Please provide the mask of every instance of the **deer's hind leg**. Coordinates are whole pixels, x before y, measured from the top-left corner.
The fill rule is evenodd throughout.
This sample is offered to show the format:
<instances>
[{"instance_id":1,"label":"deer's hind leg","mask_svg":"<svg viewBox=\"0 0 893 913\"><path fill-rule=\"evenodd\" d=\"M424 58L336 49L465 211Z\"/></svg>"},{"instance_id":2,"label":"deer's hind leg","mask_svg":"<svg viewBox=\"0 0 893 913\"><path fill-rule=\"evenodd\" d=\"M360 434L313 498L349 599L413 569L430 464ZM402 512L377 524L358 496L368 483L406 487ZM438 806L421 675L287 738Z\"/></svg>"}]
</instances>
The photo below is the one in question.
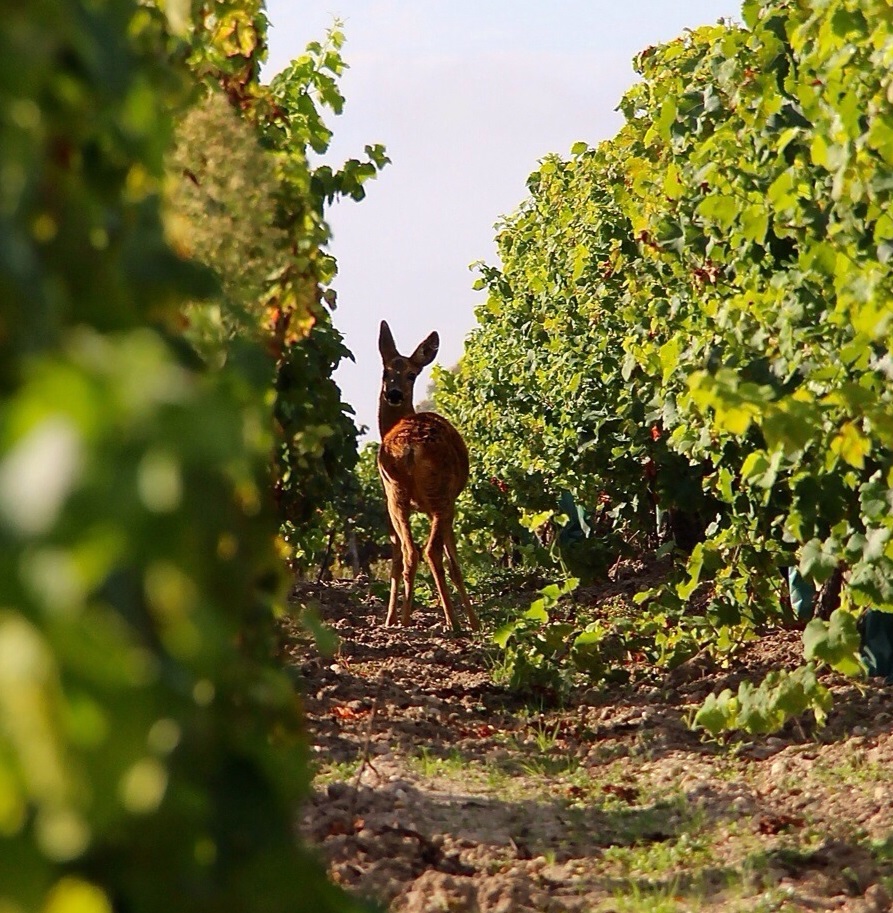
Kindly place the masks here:
<instances>
[{"instance_id":1,"label":"deer's hind leg","mask_svg":"<svg viewBox=\"0 0 893 913\"><path fill-rule=\"evenodd\" d=\"M431 520L431 531L424 551L425 557L434 577L447 625L455 630L459 628L446 580L443 558L445 545L445 530L449 523L439 516L433 516Z\"/></svg>"},{"instance_id":2,"label":"deer's hind leg","mask_svg":"<svg viewBox=\"0 0 893 913\"><path fill-rule=\"evenodd\" d=\"M469 627L474 631L480 630L480 622L471 603L465 586L464 579L459 562L455 537L451 518L444 521L443 540L446 553L449 561L450 573L451 578L458 591L469 622Z\"/></svg>"}]
</instances>

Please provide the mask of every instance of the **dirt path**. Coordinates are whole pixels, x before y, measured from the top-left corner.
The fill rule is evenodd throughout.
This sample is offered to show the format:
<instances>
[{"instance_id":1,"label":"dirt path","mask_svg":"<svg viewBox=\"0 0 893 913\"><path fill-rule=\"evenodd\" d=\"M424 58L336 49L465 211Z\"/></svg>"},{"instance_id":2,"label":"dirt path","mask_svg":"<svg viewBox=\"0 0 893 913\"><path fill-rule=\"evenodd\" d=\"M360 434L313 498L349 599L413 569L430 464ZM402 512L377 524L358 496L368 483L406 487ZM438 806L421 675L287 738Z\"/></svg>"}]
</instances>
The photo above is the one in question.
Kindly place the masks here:
<instances>
[{"instance_id":1,"label":"dirt path","mask_svg":"<svg viewBox=\"0 0 893 913\"><path fill-rule=\"evenodd\" d=\"M484 641L446 634L433 611L417 610L413 629L383 629L383 606L362 587L343 584L306 590L342 642L335 658L320 658L294 626L286 626L286 647L303 681L317 774L301 825L308 840L319 847L336 881L398 913L488 913L715 910L768 911L834 910L873 913L890 910L893 883L893 688L869 683L864 692L833 678L836 703L827 727L813 734L794 724L778 736L721 746L703 741L686 727L684 718L711 691L734 684L742 674L798 663L799 636L787 633L759 641L738 669L722 671L696 669L648 682L579 692L561 709L532 708L493 683L487 671L493 658Z\"/></svg>"}]
</instances>

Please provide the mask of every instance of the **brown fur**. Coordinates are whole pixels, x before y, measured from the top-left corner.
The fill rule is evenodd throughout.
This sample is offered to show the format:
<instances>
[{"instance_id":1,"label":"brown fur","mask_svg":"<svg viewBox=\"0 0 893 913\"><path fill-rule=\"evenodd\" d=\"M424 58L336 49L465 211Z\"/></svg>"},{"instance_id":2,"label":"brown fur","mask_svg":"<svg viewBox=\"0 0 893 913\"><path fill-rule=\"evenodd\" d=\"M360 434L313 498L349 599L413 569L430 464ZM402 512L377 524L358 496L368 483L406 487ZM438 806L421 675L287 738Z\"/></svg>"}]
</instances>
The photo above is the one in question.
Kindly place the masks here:
<instances>
[{"instance_id":1,"label":"brown fur","mask_svg":"<svg viewBox=\"0 0 893 913\"><path fill-rule=\"evenodd\" d=\"M453 524L456 499L467 483L469 471L468 450L461 436L448 420L433 412L416 413L412 403L414 384L420 370L435 358L439 344L438 334L432 333L408 358L397 353L388 325L383 322L379 342L384 368L384 374L379 409L379 423L382 439L378 457L378 466L385 492L391 529L392 551L391 588L386 625L396 624L399 581L403 582L402 624L408 624L411 617L414 583L420 552L412 537L409 518L413 510L425 513L431 520L431 531L423 553L434 576L447 624L454 628L458 627L444 572L444 552L448 560L450 572L473 629L479 629L479 622L468 598L457 556Z\"/></svg>"}]
</instances>

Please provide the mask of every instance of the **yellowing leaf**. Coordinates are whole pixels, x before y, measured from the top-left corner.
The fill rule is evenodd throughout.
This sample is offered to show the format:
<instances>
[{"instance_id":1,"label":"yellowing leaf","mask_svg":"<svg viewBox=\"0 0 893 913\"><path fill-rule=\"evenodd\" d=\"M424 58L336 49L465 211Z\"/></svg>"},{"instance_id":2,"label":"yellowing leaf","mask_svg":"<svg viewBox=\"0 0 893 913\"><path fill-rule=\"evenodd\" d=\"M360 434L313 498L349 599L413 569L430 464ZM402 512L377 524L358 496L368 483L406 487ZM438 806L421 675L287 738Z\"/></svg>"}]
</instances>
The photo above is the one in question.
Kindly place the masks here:
<instances>
[{"instance_id":1,"label":"yellowing leaf","mask_svg":"<svg viewBox=\"0 0 893 913\"><path fill-rule=\"evenodd\" d=\"M831 450L851 466L860 469L864 467L864 459L871 449L871 441L863 436L854 423L849 422L844 424L839 433L831 442Z\"/></svg>"},{"instance_id":2,"label":"yellowing leaf","mask_svg":"<svg viewBox=\"0 0 893 913\"><path fill-rule=\"evenodd\" d=\"M664 195L672 200L677 200L682 196L683 190L683 186L679 178L678 169L674 163L670 162L667 168L663 188Z\"/></svg>"},{"instance_id":3,"label":"yellowing leaf","mask_svg":"<svg viewBox=\"0 0 893 913\"><path fill-rule=\"evenodd\" d=\"M872 340L880 338L887 332L893 317L893 307L889 300L883 299L878 295L870 300L851 305L851 318L853 327L856 332Z\"/></svg>"},{"instance_id":4,"label":"yellowing leaf","mask_svg":"<svg viewBox=\"0 0 893 913\"><path fill-rule=\"evenodd\" d=\"M874 236L874 240L878 242L885 240L893 239L893 216L888 212L882 212L875 225Z\"/></svg>"},{"instance_id":5,"label":"yellowing leaf","mask_svg":"<svg viewBox=\"0 0 893 913\"><path fill-rule=\"evenodd\" d=\"M738 214L738 201L733 197L719 192L705 197L698 207L698 213L724 227L731 226Z\"/></svg>"},{"instance_id":6,"label":"yellowing leaf","mask_svg":"<svg viewBox=\"0 0 893 913\"><path fill-rule=\"evenodd\" d=\"M813 163L822 167L828 168L828 143L824 136L820 133L816 133L813 138L811 145L811 158Z\"/></svg>"},{"instance_id":7,"label":"yellowing leaf","mask_svg":"<svg viewBox=\"0 0 893 913\"><path fill-rule=\"evenodd\" d=\"M530 513L524 512L520 520L522 526L532 531L536 530L548 521L554 514L553 510L549 510L536 513Z\"/></svg>"},{"instance_id":8,"label":"yellowing leaf","mask_svg":"<svg viewBox=\"0 0 893 913\"><path fill-rule=\"evenodd\" d=\"M680 345L678 337L674 336L661 346L659 353L659 358L662 369L662 381L665 385L678 365L680 354Z\"/></svg>"},{"instance_id":9,"label":"yellowing leaf","mask_svg":"<svg viewBox=\"0 0 893 913\"><path fill-rule=\"evenodd\" d=\"M751 481L756 481L762 478L769 468L770 465L766 454L762 451L754 451L747 456L740 470L742 478Z\"/></svg>"},{"instance_id":10,"label":"yellowing leaf","mask_svg":"<svg viewBox=\"0 0 893 913\"><path fill-rule=\"evenodd\" d=\"M745 434L753 420L756 410L748 404L731 406L716 405L715 419L717 426L736 436Z\"/></svg>"},{"instance_id":11,"label":"yellowing leaf","mask_svg":"<svg viewBox=\"0 0 893 913\"><path fill-rule=\"evenodd\" d=\"M671 93L665 97L662 103L657 122L657 127L662 137L666 140L670 140L670 129L676 118L677 114L677 105L676 100Z\"/></svg>"},{"instance_id":12,"label":"yellowing leaf","mask_svg":"<svg viewBox=\"0 0 893 913\"><path fill-rule=\"evenodd\" d=\"M763 245L768 228L768 213L763 205L759 204L750 205L742 212L740 221L743 235L746 240L753 241Z\"/></svg>"},{"instance_id":13,"label":"yellowing leaf","mask_svg":"<svg viewBox=\"0 0 893 913\"><path fill-rule=\"evenodd\" d=\"M583 274L589 259L589 255L588 251L584 245L578 245L574 252L574 259L572 275L573 282L576 282Z\"/></svg>"},{"instance_id":14,"label":"yellowing leaf","mask_svg":"<svg viewBox=\"0 0 893 913\"><path fill-rule=\"evenodd\" d=\"M767 194L768 199L779 209L785 209L791 206L796 200L796 194L793 189L794 185L793 174L789 171L784 171L774 180L768 189Z\"/></svg>"}]
</instances>

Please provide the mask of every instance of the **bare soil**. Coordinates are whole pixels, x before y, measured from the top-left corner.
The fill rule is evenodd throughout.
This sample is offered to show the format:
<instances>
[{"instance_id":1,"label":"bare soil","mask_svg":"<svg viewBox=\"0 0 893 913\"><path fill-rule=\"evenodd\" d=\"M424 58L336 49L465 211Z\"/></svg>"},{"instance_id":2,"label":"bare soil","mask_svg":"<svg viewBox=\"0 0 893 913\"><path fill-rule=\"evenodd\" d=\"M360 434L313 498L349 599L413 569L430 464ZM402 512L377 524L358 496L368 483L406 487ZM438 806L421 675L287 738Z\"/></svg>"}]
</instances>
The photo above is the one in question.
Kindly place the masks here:
<instances>
[{"instance_id":1,"label":"bare soil","mask_svg":"<svg viewBox=\"0 0 893 913\"><path fill-rule=\"evenodd\" d=\"M318 848L334 881L396 913L554 913L600 911L844 911L848 913L881 913L893 907L893 688L872 680L858 686L832 675L823 679L834 691L835 704L826 726L817 730L810 720L795 721L776 736L714 742L689 729L685 722L708 694L775 668L794 668L802 662L799 633L780 631L755 642L727 669L696 660L670 673L635 674L630 685L578 688L557 707L523 699L492 681L494 653L487 634L473 638L444 631L439 610L417 606L410 628L383 628L384 605L363 584L337 582L324 587L301 586L298 601L312 601L341 640L337 654L322 658L293 621L284 623L284 650L299 674L317 774L299 826L306 839Z\"/></svg>"}]
</instances>

